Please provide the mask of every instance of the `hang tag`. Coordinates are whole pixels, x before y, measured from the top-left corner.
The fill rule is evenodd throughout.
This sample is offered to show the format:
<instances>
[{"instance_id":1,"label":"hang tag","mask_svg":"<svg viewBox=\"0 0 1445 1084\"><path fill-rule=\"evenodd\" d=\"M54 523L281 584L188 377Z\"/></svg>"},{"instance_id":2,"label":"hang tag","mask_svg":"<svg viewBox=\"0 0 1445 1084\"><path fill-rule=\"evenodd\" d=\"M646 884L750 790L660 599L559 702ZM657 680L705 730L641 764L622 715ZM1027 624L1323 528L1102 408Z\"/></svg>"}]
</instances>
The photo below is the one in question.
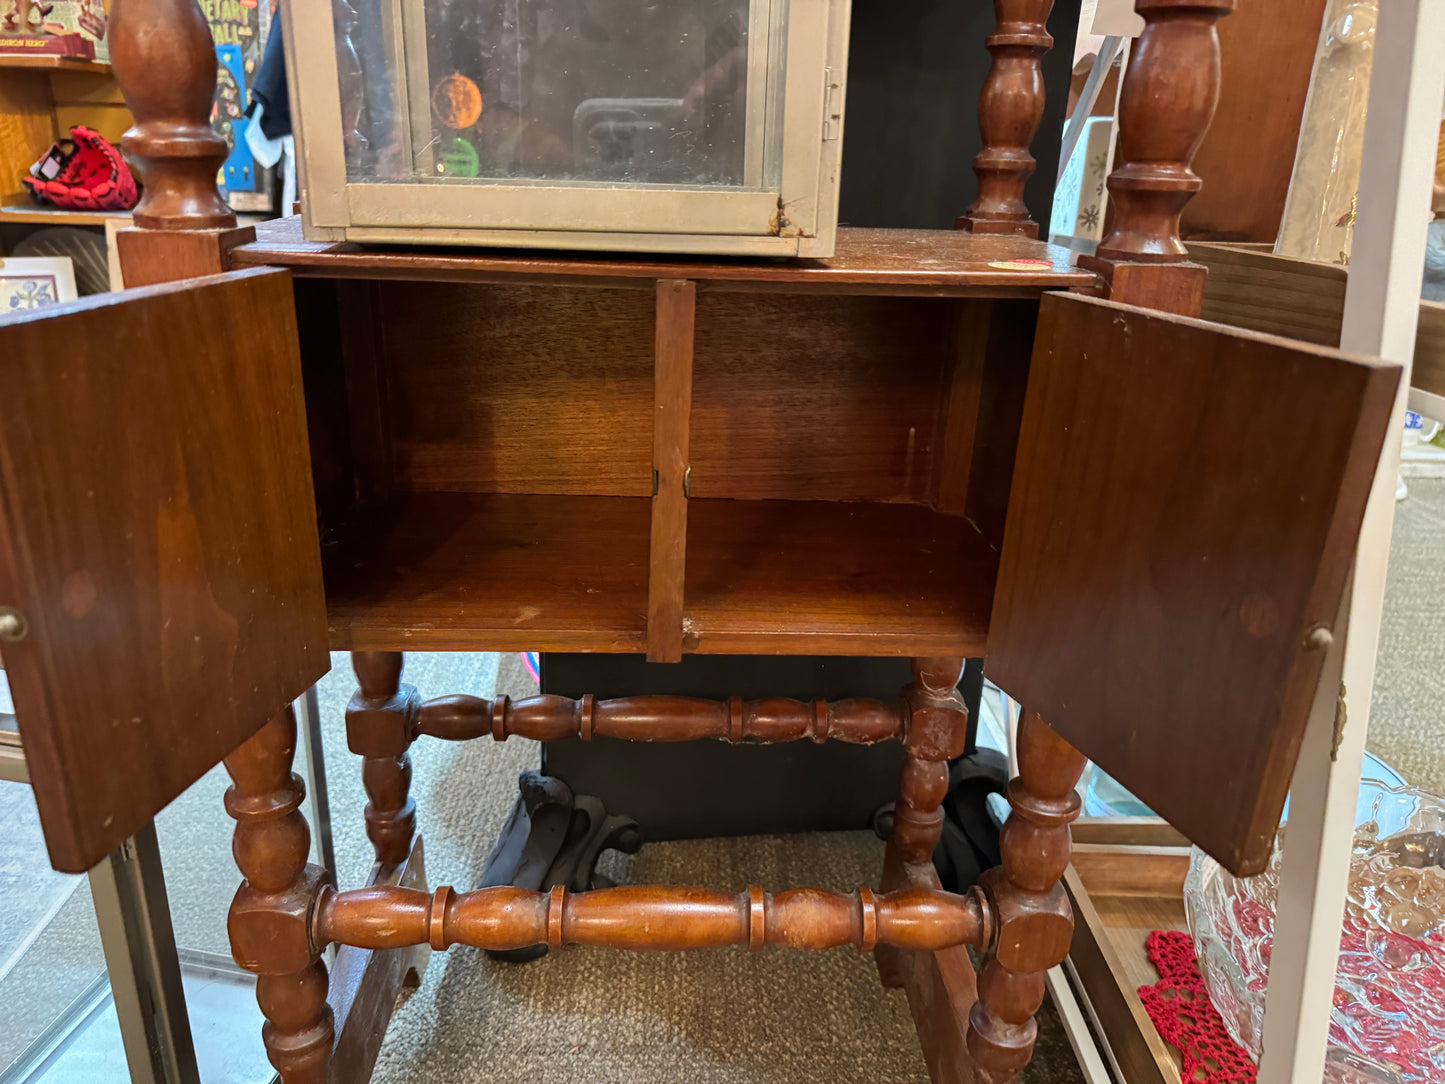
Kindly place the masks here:
<instances>
[{"instance_id":1,"label":"hang tag","mask_svg":"<svg viewBox=\"0 0 1445 1084\"><path fill-rule=\"evenodd\" d=\"M68 157L57 144L52 146L45 156L31 166L29 171L32 176L47 181L55 180L59 176L63 169Z\"/></svg>"}]
</instances>

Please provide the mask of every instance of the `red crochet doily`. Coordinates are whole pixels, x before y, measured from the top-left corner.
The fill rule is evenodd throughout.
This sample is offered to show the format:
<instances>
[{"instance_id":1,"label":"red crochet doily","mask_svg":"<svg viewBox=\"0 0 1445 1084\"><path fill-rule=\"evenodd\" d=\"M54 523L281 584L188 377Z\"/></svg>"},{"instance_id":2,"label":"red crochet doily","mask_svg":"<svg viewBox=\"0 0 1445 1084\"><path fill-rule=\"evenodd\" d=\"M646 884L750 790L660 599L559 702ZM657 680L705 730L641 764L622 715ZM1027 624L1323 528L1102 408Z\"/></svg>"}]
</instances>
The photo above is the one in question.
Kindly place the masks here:
<instances>
[{"instance_id":1,"label":"red crochet doily","mask_svg":"<svg viewBox=\"0 0 1445 1084\"><path fill-rule=\"evenodd\" d=\"M1139 987L1138 993L1151 1020L1164 1040L1181 1051L1183 1058L1182 1080L1194 1084L1255 1084L1256 1067L1245 1052L1231 1039L1218 1012L1212 1004L1196 965L1192 939L1188 933L1174 931L1154 931L1146 941L1147 955L1162 978L1156 985Z\"/></svg>"}]
</instances>

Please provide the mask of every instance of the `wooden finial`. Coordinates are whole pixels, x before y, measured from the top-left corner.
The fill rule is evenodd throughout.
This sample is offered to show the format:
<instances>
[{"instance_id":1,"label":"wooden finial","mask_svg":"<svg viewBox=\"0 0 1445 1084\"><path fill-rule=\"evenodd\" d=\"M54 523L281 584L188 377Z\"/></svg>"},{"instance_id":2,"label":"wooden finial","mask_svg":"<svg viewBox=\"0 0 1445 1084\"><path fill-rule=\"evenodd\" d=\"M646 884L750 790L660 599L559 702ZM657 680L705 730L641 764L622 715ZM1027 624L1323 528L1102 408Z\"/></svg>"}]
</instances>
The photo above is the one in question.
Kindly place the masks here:
<instances>
[{"instance_id":1,"label":"wooden finial","mask_svg":"<svg viewBox=\"0 0 1445 1084\"><path fill-rule=\"evenodd\" d=\"M1037 237L1038 229L1023 201L1024 186L1037 165L1029 150L1044 112L1045 92L1040 59L1054 44L1045 27L1054 0L994 0L997 28L985 42L994 60L980 96L979 115L982 146L972 165L978 178L978 196L955 227L977 233L1007 233Z\"/></svg>"},{"instance_id":2,"label":"wooden finial","mask_svg":"<svg viewBox=\"0 0 1445 1084\"><path fill-rule=\"evenodd\" d=\"M1203 184L1190 166L1212 119L1218 101L1221 70L1217 20L1233 11L1237 0L1136 0L1136 9L1145 21L1145 28L1133 47L1122 86L1115 168L1109 179L1110 225L1094 256L1079 261L1109 279L1112 298L1194 316L1202 299L1204 269L1188 262L1188 252L1178 236L1181 211ZM1120 278L1121 264L1181 265L1177 271L1130 269Z\"/></svg>"},{"instance_id":3,"label":"wooden finial","mask_svg":"<svg viewBox=\"0 0 1445 1084\"><path fill-rule=\"evenodd\" d=\"M226 141L211 128L209 120L218 64L209 26L195 0L113 0L108 34L112 68L135 123L121 141L126 155L139 164L145 192L132 217L136 227L152 230L209 230L236 227L236 217L217 192L216 175L228 152Z\"/></svg>"}]
</instances>

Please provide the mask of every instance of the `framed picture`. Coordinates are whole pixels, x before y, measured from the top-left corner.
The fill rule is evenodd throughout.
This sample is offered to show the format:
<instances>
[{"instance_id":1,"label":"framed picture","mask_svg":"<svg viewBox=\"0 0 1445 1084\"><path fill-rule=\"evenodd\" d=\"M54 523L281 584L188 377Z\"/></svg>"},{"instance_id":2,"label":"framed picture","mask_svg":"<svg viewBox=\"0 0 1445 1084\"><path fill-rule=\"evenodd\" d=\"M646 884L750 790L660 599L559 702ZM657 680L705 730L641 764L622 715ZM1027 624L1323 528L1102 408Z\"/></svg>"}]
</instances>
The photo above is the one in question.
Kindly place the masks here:
<instances>
[{"instance_id":1,"label":"framed picture","mask_svg":"<svg viewBox=\"0 0 1445 1084\"><path fill-rule=\"evenodd\" d=\"M7 315L53 305L76 299L77 295L72 262L68 257L52 258L0 258L0 319Z\"/></svg>"}]
</instances>

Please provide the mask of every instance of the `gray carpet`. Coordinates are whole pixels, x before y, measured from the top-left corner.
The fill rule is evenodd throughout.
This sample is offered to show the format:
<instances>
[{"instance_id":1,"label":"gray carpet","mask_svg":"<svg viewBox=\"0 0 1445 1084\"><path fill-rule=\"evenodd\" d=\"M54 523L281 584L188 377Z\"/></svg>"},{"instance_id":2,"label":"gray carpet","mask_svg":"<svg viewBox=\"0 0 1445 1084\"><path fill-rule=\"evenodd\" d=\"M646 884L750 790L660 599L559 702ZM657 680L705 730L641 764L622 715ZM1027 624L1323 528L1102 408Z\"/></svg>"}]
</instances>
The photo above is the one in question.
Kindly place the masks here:
<instances>
[{"instance_id":1,"label":"gray carpet","mask_svg":"<svg viewBox=\"0 0 1445 1084\"><path fill-rule=\"evenodd\" d=\"M689 953L622 953L572 947L533 964L495 964L478 951L459 947L434 956L421 988L402 1003L387 1034L375 1077L378 1084L418 1080L444 1082L750 1082L863 1079L920 1083L928 1080L904 996L881 988L871 956L848 950L812 953L726 949ZM631 883L690 883L737 891L754 882L771 889L812 884L844 891L876 882L883 845L869 832L671 842L647 845L635 859L614 855L603 871ZM424 741L414 748L414 789L431 882L470 886L477 879L486 850L512 805L516 773L539 762L536 744L514 738L499 746L487 740L456 746ZM370 851L359 826L362 797L357 770L331 749L342 748L337 721L353 686L345 660L340 657L322 689L338 862L343 884L358 885L369 867ZM496 656L410 656L407 677L427 695L467 691L487 695L494 675L496 690L516 697L536 690L514 655L501 657L500 673L487 673ZM1066 1040L1051 1013L1044 1021L1039 1056L1027 1080L1065 1084L1079 1077Z\"/></svg>"},{"instance_id":2,"label":"gray carpet","mask_svg":"<svg viewBox=\"0 0 1445 1084\"><path fill-rule=\"evenodd\" d=\"M1445 479L1408 478L1409 498L1397 504L1367 744L1369 750L1400 772L1408 782L1437 795L1445 795Z\"/></svg>"}]
</instances>

